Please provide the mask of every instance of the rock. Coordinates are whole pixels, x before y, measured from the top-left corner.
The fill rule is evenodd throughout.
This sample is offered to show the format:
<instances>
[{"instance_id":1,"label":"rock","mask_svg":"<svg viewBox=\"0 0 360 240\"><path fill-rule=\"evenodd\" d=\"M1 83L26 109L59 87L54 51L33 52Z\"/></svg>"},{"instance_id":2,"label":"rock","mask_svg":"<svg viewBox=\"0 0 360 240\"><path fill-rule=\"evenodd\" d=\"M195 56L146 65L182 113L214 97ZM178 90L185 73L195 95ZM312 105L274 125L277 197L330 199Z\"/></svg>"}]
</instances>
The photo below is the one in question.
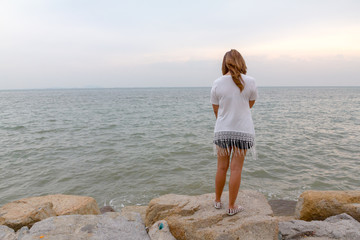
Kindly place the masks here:
<instances>
[{"instance_id":1,"label":"rock","mask_svg":"<svg viewBox=\"0 0 360 240\"><path fill-rule=\"evenodd\" d=\"M110 206L104 206L100 208L101 215L102 214L108 212L115 212L115 210Z\"/></svg>"},{"instance_id":2,"label":"rock","mask_svg":"<svg viewBox=\"0 0 360 240\"><path fill-rule=\"evenodd\" d=\"M360 191L305 191L299 196L298 202L296 206L295 215L296 219L304 220L308 221L315 220L323 220L331 216L337 215L345 212L360 222Z\"/></svg>"},{"instance_id":3,"label":"rock","mask_svg":"<svg viewBox=\"0 0 360 240\"><path fill-rule=\"evenodd\" d=\"M94 198L89 197L57 194L58 195L52 195L37 197L26 198L6 204L0 208L0 225L5 225L15 230L17 230L24 226L28 226L30 228L34 223L53 216L76 214L100 214L98 206Z\"/></svg>"},{"instance_id":4,"label":"rock","mask_svg":"<svg viewBox=\"0 0 360 240\"><path fill-rule=\"evenodd\" d=\"M273 210L274 216L294 216L296 204L297 204L297 201L287 200L277 199L279 200L269 200L269 203L272 209Z\"/></svg>"},{"instance_id":5,"label":"rock","mask_svg":"<svg viewBox=\"0 0 360 240\"><path fill-rule=\"evenodd\" d=\"M95 199L91 197L84 196L66 195L58 194L56 195L51 195L40 197L36 201L48 201L52 202L57 216L66 215L78 214L83 215L89 215L95 214L93 215L101 214L97 203Z\"/></svg>"},{"instance_id":6,"label":"rock","mask_svg":"<svg viewBox=\"0 0 360 240\"><path fill-rule=\"evenodd\" d=\"M168 224L165 220L161 220L156 222L150 227L149 232L148 231L151 240L176 240L172 234L171 233Z\"/></svg>"},{"instance_id":7,"label":"rock","mask_svg":"<svg viewBox=\"0 0 360 240\"><path fill-rule=\"evenodd\" d=\"M138 213L134 213L135 219L128 219L118 212L110 213L111 212L100 215L72 215L52 217L41 221L34 224L29 233L24 235L20 240L29 240L38 239L42 236L48 240L80 240L91 239L98 240L96 239L107 240L121 239L144 240L150 240L140 216Z\"/></svg>"},{"instance_id":8,"label":"rock","mask_svg":"<svg viewBox=\"0 0 360 240\"><path fill-rule=\"evenodd\" d=\"M313 221L309 222L301 220L295 220L287 222L280 222L279 225L280 234L284 240L291 239L301 239L303 238L310 239L309 237L316 239L338 239L351 240L360 239L360 223L353 218L349 215L345 213L339 215L330 217L323 221Z\"/></svg>"},{"instance_id":9,"label":"rock","mask_svg":"<svg viewBox=\"0 0 360 240\"><path fill-rule=\"evenodd\" d=\"M295 220L295 217L293 216L274 216L277 220L278 222L282 222L287 221Z\"/></svg>"},{"instance_id":10,"label":"rock","mask_svg":"<svg viewBox=\"0 0 360 240\"><path fill-rule=\"evenodd\" d=\"M0 224L5 225L15 230L15 231L19 229L24 226L31 227L34 223L42 220L52 216L57 216L53 208L53 204L50 202L44 202L28 201L18 200L4 205L0 210Z\"/></svg>"},{"instance_id":11,"label":"rock","mask_svg":"<svg viewBox=\"0 0 360 240\"><path fill-rule=\"evenodd\" d=\"M23 227L19 230L16 232L16 235L17 239L22 239L23 236L29 233L29 228L26 226Z\"/></svg>"},{"instance_id":12,"label":"rock","mask_svg":"<svg viewBox=\"0 0 360 240\"><path fill-rule=\"evenodd\" d=\"M323 237L305 237L303 238L298 238L296 239L303 240L335 240L333 238Z\"/></svg>"},{"instance_id":13,"label":"rock","mask_svg":"<svg viewBox=\"0 0 360 240\"><path fill-rule=\"evenodd\" d=\"M172 234L176 239L181 240L189 239L193 240L202 239L213 240L249 239L254 240L259 239L263 240L270 239L278 239L278 222L273 216L272 210L265 197L260 192L249 190L243 190L239 192L237 203L245 207L245 211L241 212L234 216L227 216L224 209L214 209L213 204L215 197L214 193L197 196L189 196L170 194L151 200L148 207L146 215L146 226L151 226L156 222L160 220L166 220ZM226 207L228 204L228 192L224 192L222 201Z\"/></svg>"},{"instance_id":14,"label":"rock","mask_svg":"<svg viewBox=\"0 0 360 240\"><path fill-rule=\"evenodd\" d=\"M284 221L288 221L295 220L294 214L297 201L287 200L283 200L279 199L281 200L269 200L269 203L273 211L274 217L279 221L277 222Z\"/></svg>"},{"instance_id":15,"label":"rock","mask_svg":"<svg viewBox=\"0 0 360 240\"><path fill-rule=\"evenodd\" d=\"M135 212L140 214L143 221L144 223L145 221L146 215L146 211L148 207L146 206L127 206L123 208L122 207L121 211L123 214L124 215L125 215L130 212Z\"/></svg>"},{"instance_id":16,"label":"rock","mask_svg":"<svg viewBox=\"0 0 360 240\"><path fill-rule=\"evenodd\" d=\"M14 230L6 226L2 225L0 225L0 240L15 240L17 239Z\"/></svg>"}]
</instances>

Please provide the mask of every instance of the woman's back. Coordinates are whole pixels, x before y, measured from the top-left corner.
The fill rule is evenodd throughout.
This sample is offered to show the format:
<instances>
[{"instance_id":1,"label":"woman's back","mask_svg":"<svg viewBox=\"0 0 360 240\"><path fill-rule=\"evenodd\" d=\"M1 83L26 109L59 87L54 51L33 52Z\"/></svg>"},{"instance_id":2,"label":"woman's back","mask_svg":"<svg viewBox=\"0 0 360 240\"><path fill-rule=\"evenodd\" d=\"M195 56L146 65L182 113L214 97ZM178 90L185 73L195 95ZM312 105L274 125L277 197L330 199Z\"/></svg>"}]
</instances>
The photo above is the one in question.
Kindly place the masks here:
<instances>
[{"instance_id":1,"label":"woman's back","mask_svg":"<svg viewBox=\"0 0 360 240\"><path fill-rule=\"evenodd\" d=\"M245 75L241 75L244 83L244 88L241 92L232 79L231 75L225 75L215 80L211 93L211 103L215 105L219 105L218 115L216 123L214 132L229 131L240 132L254 134L254 128L249 105L249 101L256 100L257 96L257 92L255 82L253 78Z\"/></svg>"}]
</instances>

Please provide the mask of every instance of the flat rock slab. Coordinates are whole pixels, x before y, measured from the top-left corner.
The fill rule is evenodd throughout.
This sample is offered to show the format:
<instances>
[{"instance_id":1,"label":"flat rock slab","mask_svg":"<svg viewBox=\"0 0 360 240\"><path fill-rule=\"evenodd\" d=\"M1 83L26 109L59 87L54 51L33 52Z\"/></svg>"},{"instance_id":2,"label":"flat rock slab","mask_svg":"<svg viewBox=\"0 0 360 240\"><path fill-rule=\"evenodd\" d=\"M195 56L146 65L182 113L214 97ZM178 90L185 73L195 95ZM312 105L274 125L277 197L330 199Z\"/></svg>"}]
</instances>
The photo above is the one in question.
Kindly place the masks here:
<instances>
[{"instance_id":1,"label":"flat rock slab","mask_svg":"<svg viewBox=\"0 0 360 240\"><path fill-rule=\"evenodd\" d=\"M112 240L118 239L145 240L150 240L150 239L145 229L145 226L141 219L140 214L136 213L129 217L124 217L121 213L115 212L110 212L100 215L74 215L60 216L48 218L39 222L35 223L31 229L23 232L21 236L17 240L37 240L41 239L52 240Z\"/></svg>"},{"instance_id":2,"label":"flat rock slab","mask_svg":"<svg viewBox=\"0 0 360 240\"><path fill-rule=\"evenodd\" d=\"M151 226L156 222L160 220L166 220L173 236L178 240L185 240L189 239L194 240L200 239L213 240L225 240L240 239L244 240L249 239L254 240L259 239L263 240L270 239L278 239L278 224L277 219L273 217L273 212L264 195L256 191L248 190L243 190L239 192L237 203L243 206L245 210L233 216L226 216L226 208L220 209L214 209L213 204L215 197L214 193L195 196L190 196L170 194L151 200L148 206L146 217L146 226ZM228 192L224 192L222 201L225 207L228 206Z\"/></svg>"},{"instance_id":3,"label":"flat rock slab","mask_svg":"<svg viewBox=\"0 0 360 240\"><path fill-rule=\"evenodd\" d=\"M308 221L315 220L323 220L331 216L334 216L343 213L347 213L355 219L360 221L360 191L316 191L310 190L302 193L299 198L296 206L295 215L296 219Z\"/></svg>"},{"instance_id":4,"label":"flat rock slab","mask_svg":"<svg viewBox=\"0 0 360 240\"><path fill-rule=\"evenodd\" d=\"M269 203L273 211L275 217L276 216L294 216L295 212L295 208L297 203L297 201L288 200L284 200L278 199L280 200L269 200Z\"/></svg>"},{"instance_id":5,"label":"flat rock slab","mask_svg":"<svg viewBox=\"0 0 360 240\"><path fill-rule=\"evenodd\" d=\"M298 239L334 239L351 240L360 239L360 223L353 218L349 215L345 213L330 217L323 221L313 221L309 222L301 220L294 220L287 222L279 222L279 230L283 240Z\"/></svg>"},{"instance_id":6,"label":"flat rock slab","mask_svg":"<svg viewBox=\"0 0 360 240\"><path fill-rule=\"evenodd\" d=\"M31 227L34 223L53 216L76 214L80 214L84 215L89 214L100 214L100 211L94 198L83 196L66 195L59 194L55 195L51 195L21 199L4 205L0 209L0 225L5 225L15 230L17 230L24 226Z\"/></svg>"}]
</instances>

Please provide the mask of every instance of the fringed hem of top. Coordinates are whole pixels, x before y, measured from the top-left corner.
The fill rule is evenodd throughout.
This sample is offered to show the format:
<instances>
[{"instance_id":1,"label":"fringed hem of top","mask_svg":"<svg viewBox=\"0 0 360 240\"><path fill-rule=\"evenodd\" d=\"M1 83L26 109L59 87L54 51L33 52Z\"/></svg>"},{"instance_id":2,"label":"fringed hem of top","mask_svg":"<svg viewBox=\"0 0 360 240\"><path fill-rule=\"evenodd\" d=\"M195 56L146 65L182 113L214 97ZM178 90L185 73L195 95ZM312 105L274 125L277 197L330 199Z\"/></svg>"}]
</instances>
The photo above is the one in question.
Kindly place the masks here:
<instances>
[{"instance_id":1,"label":"fringed hem of top","mask_svg":"<svg viewBox=\"0 0 360 240\"><path fill-rule=\"evenodd\" d=\"M230 131L223 131L219 132L215 132L214 137L214 155L218 155L223 156L231 155L231 153L244 155L249 152L255 160L256 159L255 138L254 134L240 132Z\"/></svg>"}]
</instances>

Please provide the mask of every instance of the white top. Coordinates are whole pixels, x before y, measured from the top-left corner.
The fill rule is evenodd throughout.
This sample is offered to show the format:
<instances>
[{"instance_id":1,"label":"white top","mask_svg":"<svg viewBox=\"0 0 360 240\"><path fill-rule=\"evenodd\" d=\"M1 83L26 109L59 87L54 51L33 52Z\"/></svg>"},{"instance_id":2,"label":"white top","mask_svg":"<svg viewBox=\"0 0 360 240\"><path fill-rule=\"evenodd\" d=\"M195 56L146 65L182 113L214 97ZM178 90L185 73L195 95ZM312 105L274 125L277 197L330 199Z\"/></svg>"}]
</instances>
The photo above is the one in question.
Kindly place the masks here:
<instances>
[{"instance_id":1,"label":"white top","mask_svg":"<svg viewBox=\"0 0 360 240\"><path fill-rule=\"evenodd\" d=\"M247 135L255 135L255 132L253 122L249 105L249 101L258 99L257 89L254 78L241 74L245 84L242 93L232 79L231 75L225 75L215 80L211 90L211 98L210 102L215 105L219 105L218 114L214 131L215 133L224 132L230 132L243 133Z\"/></svg>"}]
</instances>

